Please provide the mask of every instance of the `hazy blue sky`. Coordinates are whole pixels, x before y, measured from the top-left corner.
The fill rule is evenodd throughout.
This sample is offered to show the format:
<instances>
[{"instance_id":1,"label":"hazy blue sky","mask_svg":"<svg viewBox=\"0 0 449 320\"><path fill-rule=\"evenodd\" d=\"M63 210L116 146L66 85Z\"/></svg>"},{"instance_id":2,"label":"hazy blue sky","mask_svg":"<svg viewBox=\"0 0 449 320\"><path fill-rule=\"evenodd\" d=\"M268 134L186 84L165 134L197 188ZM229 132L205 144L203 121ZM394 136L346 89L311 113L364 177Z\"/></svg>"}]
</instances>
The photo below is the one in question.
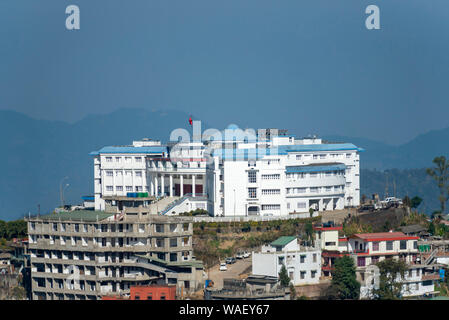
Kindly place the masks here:
<instances>
[{"instance_id":1,"label":"hazy blue sky","mask_svg":"<svg viewBox=\"0 0 449 320\"><path fill-rule=\"evenodd\" d=\"M0 0L0 109L16 110L38 118L76 121L90 113L106 113L122 107L142 107L152 109L178 109L191 113L215 126L222 126L232 122L252 127L284 127L302 134L334 134L365 137L396 143L404 142L423 132L449 126L449 1L444 0L192 0ZM65 27L65 8L71 4L77 4L81 11L81 30L68 32ZM370 4L379 5L381 14L381 30L368 31L365 27L365 8Z\"/></svg>"}]
</instances>

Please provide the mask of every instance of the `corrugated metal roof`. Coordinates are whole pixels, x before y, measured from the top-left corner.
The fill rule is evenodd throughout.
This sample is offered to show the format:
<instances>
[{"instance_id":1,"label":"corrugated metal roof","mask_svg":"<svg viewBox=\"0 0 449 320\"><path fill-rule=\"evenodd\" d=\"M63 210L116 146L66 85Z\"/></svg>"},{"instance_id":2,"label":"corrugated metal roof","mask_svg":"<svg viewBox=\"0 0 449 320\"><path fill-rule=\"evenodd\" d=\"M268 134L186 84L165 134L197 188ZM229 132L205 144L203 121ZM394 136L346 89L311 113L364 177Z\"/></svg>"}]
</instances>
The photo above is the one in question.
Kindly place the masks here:
<instances>
[{"instance_id":1,"label":"corrugated metal roof","mask_svg":"<svg viewBox=\"0 0 449 320\"><path fill-rule=\"evenodd\" d=\"M296 240L296 237L292 236L282 236L275 240L276 241L271 242L271 246L284 246L293 241Z\"/></svg>"}]
</instances>

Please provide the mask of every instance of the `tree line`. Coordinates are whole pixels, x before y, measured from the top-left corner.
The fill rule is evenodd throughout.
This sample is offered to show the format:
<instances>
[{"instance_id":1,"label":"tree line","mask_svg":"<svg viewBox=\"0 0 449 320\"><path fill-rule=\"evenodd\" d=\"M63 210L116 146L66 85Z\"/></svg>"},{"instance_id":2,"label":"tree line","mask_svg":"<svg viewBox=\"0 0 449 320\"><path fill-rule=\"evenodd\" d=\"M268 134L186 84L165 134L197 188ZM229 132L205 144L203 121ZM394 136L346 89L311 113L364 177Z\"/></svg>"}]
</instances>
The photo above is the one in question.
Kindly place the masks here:
<instances>
[{"instance_id":1,"label":"tree line","mask_svg":"<svg viewBox=\"0 0 449 320\"><path fill-rule=\"evenodd\" d=\"M8 222L1 220L0 221L0 239L3 239L10 240L14 238L19 238L28 236L27 235L27 224L25 220L21 219L20 220L8 221Z\"/></svg>"}]
</instances>

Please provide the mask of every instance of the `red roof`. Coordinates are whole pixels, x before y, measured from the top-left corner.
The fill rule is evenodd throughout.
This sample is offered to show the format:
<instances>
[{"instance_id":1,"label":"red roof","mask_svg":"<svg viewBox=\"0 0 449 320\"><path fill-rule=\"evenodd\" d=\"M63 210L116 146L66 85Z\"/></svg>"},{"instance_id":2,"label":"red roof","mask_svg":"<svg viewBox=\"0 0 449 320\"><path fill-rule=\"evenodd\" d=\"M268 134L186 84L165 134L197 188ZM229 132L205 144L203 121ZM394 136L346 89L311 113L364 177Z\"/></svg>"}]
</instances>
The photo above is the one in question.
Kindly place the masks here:
<instances>
[{"instance_id":1,"label":"red roof","mask_svg":"<svg viewBox=\"0 0 449 320\"><path fill-rule=\"evenodd\" d=\"M379 233L371 233L355 234L350 238L358 238L362 239L366 241L380 241L399 240L416 240L420 237L408 236L401 232L381 232Z\"/></svg>"}]
</instances>

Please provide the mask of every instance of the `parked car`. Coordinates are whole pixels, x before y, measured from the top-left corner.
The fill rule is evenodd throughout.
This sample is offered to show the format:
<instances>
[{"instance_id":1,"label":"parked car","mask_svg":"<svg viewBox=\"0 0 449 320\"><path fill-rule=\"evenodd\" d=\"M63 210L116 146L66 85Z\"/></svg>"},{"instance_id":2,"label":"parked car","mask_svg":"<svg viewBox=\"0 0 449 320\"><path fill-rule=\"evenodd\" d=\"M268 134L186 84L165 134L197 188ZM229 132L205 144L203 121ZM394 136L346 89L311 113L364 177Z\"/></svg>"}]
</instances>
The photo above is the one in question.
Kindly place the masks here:
<instances>
[{"instance_id":1,"label":"parked car","mask_svg":"<svg viewBox=\"0 0 449 320\"><path fill-rule=\"evenodd\" d=\"M236 262L236 259L233 257L230 257L226 258L226 263L228 264L232 264Z\"/></svg>"},{"instance_id":2,"label":"parked car","mask_svg":"<svg viewBox=\"0 0 449 320\"><path fill-rule=\"evenodd\" d=\"M243 258L247 258L250 257L251 253L249 252L244 252L243 256L245 257Z\"/></svg>"},{"instance_id":3,"label":"parked car","mask_svg":"<svg viewBox=\"0 0 449 320\"><path fill-rule=\"evenodd\" d=\"M227 268L226 263L221 263L220 266L219 270L222 271L227 271Z\"/></svg>"},{"instance_id":4,"label":"parked car","mask_svg":"<svg viewBox=\"0 0 449 320\"><path fill-rule=\"evenodd\" d=\"M237 259L243 259L244 257L244 253L242 252L238 252L236 256Z\"/></svg>"}]
</instances>

